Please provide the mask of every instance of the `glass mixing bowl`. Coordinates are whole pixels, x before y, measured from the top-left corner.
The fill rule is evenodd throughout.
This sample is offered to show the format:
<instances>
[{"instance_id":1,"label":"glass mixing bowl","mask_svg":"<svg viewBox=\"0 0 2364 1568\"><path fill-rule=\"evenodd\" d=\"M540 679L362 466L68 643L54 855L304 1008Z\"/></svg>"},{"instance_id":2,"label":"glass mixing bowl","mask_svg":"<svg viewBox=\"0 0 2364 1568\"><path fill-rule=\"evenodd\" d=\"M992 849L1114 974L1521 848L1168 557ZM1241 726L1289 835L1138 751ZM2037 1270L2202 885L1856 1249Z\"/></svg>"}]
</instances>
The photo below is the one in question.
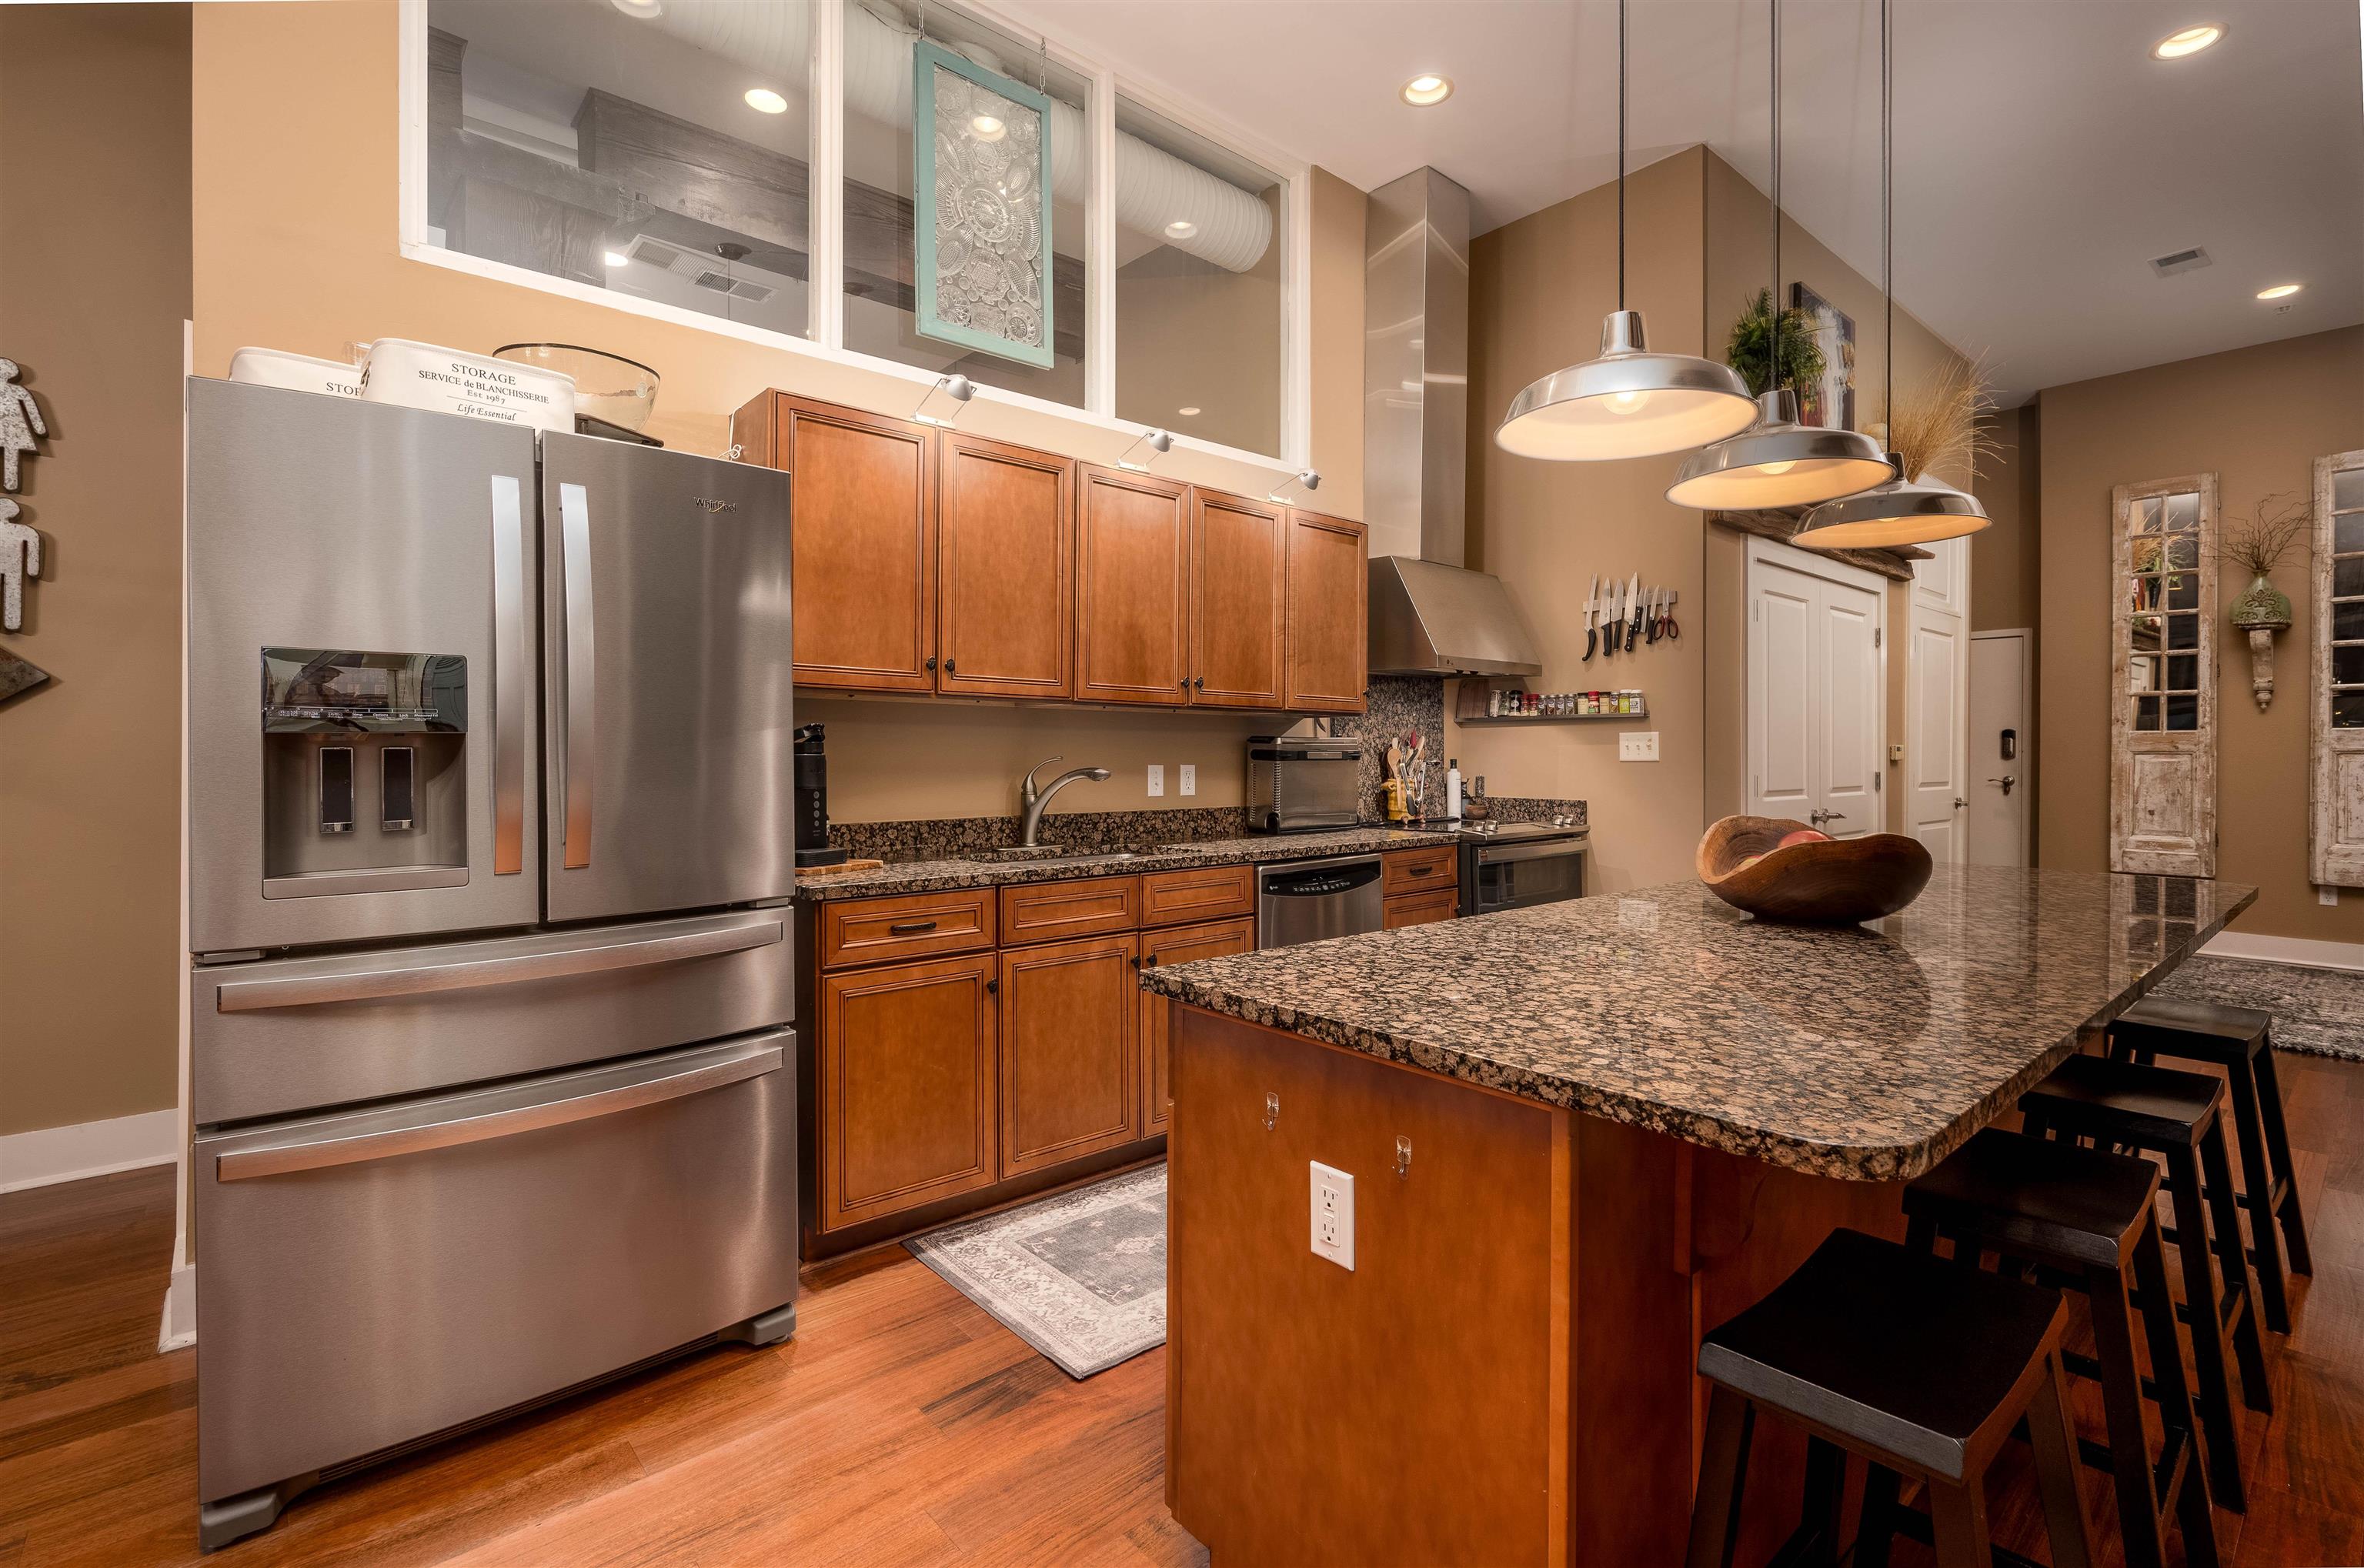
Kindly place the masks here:
<instances>
[{"instance_id":1,"label":"glass mixing bowl","mask_svg":"<svg viewBox=\"0 0 2364 1568\"><path fill-rule=\"evenodd\" d=\"M639 433L650 417L662 377L650 367L622 357L574 345L559 343L517 343L496 349L495 356L572 375L576 381L575 412Z\"/></svg>"}]
</instances>

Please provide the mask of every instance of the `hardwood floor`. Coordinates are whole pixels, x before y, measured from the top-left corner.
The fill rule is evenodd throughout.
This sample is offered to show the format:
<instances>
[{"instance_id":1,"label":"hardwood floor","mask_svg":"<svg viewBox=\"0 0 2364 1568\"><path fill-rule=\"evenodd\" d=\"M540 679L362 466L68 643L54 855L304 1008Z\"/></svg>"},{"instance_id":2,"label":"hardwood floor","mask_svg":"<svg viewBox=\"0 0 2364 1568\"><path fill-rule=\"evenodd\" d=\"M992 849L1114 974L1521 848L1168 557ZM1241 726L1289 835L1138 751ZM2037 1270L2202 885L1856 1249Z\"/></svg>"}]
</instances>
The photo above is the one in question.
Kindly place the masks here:
<instances>
[{"instance_id":1,"label":"hardwood floor","mask_svg":"<svg viewBox=\"0 0 2364 1568\"><path fill-rule=\"evenodd\" d=\"M915 1261L893 1259L863 1272L840 1271L808 1288L795 1341L763 1351L719 1348L318 1489L297 1501L276 1529L215 1555L222 1566L286 1562L516 1565L616 1563L1070 1563L1125 1568L1206 1562L1162 1505L1164 1351L1153 1351L1078 1385ZM195 1562L195 1352L152 1352L173 1240L171 1173L149 1170L0 1197L0 1566ZM2277 1411L2246 1418L2248 1515L2218 1514L2225 1562L2243 1568L2308 1568L2364 1562L2364 1064L2288 1055L2280 1060L2317 1261L2314 1279L2298 1283L2292 1335L2267 1337ZM2045 1555L2032 1487L2019 1475L1995 1502L1998 1534L2023 1552ZM2118 1562L2108 1489L2095 1475L2088 1497L2108 1565ZM2098 1436L2098 1407L2087 1401L2080 1422Z\"/></svg>"}]
</instances>

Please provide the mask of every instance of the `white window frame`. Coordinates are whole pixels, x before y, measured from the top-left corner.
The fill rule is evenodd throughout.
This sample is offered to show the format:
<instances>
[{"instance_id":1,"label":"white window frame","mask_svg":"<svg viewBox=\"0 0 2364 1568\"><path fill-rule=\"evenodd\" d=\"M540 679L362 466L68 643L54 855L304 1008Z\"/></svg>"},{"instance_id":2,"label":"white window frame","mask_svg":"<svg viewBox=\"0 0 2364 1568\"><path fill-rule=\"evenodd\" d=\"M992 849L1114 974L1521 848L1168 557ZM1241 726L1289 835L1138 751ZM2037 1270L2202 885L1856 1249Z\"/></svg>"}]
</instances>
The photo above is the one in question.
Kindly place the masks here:
<instances>
[{"instance_id":1,"label":"white window frame","mask_svg":"<svg viewBox=\"0 0 2364 1568\"><path fill-rule=\"evenodd\" d=\"M1136 437L1144 427L1115 417L1115 101L1118 93L1288 180L1283 280L1279 455L1253 451L1170 430L1176 447L1266 470L1277 478L1310 466L1311 165L1152 85L1125 78L1053 36L1015 22L991 6L963 0L964 6L1015 37L1034 40L1054 62L1090 79L1091 183L1087 203L1086 403L1081 407L978 384L975 397L1066 420L1079 428ZM810 94L810 235L808 298L809 337L781 333L460 252L432 242L426 218L428 0L399 0L397 244L403 258L886 376L909 384L913 406L938 377L933 371L845 349L842 342L843 0L814 0ZM884 407L875 411L898 416L909 408Z\"/></svg>"}]
</instances>

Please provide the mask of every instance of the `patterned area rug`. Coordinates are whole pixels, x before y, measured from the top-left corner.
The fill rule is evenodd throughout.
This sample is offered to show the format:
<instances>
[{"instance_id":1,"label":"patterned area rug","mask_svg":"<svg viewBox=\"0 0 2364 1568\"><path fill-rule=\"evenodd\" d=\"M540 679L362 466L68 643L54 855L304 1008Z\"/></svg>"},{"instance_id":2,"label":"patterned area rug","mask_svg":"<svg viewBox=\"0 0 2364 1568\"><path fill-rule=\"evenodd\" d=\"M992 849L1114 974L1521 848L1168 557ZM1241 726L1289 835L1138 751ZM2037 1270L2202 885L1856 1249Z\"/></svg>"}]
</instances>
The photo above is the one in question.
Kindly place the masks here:
<instances>
[{"instance_id":1,"label":"patterned area rug","mask_svg":"<svg viewBox=\"0 0 2364 1568\"><path fill-rule=\"evenodd\" d=\"M1164 1342L1165 1337L1166 1168L1163 1162L1011 1210L923 1234L906 1244L913 1254L1073 1377L1084 1379Z\"/></svg>"},{"instance_id":2,"label":"patterned area rug","mask_svg":"<svg viewBox=\"0 0 2364 1568\"><path fill-rule=\"evenodd\" d=\"M2316 968L2248 960L2198 955L2186 962L2162 984L2160 994L2267 1011L2273 1015L2272 1043L2283 1051L2364 1061L2364 972Z\"/></svg>"}]
</instances>

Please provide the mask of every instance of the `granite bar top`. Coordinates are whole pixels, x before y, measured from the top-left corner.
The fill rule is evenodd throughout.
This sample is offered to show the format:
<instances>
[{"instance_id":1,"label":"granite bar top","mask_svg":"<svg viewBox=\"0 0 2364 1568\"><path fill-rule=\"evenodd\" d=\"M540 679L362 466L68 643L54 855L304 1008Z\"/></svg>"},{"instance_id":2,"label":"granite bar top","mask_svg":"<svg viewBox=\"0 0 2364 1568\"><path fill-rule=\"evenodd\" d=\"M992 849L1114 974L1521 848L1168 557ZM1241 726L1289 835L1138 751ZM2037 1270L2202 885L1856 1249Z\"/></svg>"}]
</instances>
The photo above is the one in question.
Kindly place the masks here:
<instances>
[{"instance_id":1,"label":"granite bar top","mask_svg":"<svg viewBox=\"0 0 2364 1568\"><path fill-rule=\"evenodd\" d=\"M1372 827L1332 831L1254 836L1160 845L1121 858L1046 858L1061 852L1053 846L1042 859L1005 861L947 859L890 862L878 869L798 879L795 895L801 901L823 901L1224 865L1320 858L1455 842L1450 832Z\"/></svg>"},{"instance_id":2,"label":"granite bar top","mask_svg":"<svg viewBox=\"0 0 2364 1568\"><path fill-rule=\"evenodd\" d=\"M1801 928L1758 923L1690 882L1144 971L1143 987L1203 1007L1556 1106L1565 1106L1782 1166L1860 1181L1904 1181L1930 1169L2074 1051L2081 1031L2103 1025L2163 978L2255 899L2253 886L2179 877L1940 866L1924 895L1901 914L1854 928Z\"/></svg>"}]
</instances>

